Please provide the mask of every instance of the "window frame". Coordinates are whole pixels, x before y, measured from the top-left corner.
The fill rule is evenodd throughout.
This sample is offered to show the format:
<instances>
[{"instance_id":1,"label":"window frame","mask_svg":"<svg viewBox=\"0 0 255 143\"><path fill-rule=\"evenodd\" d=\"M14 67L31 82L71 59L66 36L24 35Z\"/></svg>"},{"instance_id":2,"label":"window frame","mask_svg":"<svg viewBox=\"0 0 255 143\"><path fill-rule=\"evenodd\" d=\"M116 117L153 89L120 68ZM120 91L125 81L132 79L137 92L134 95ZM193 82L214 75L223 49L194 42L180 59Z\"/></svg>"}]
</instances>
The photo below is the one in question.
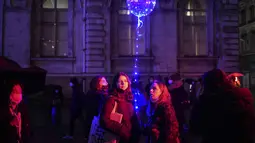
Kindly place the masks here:
<instances>
[{"instance_id":1,"label":"window frame","mask_svg":"<svg viewBox=\"0 0 255 143\"><path fill-rule=\"evenodd\" d=\"M253 5L252 4L249 8L249 19L250 17L249 21L253 21L255 18L255 6Z\"/></svg>"},{"instance_id":2,"label":"window frame","mask_svg":"<svg viewBox=\"0 0 255 143\"><path fill-rule=\"evenodd\" d=\"M131 54L129 55L121 55L120 48L117 47L121 47L120 44L120 39L119 35L120 35L119 29L120 28L115 28L115 34L114 38L115 46L114 44L115 52L116 50L115 56L120 57L148 57L152 56L152 54L150 46L150 16L145 16L147 17L143 17L144 29L145 33L144 34L144 54L139 55L135 55L134 48L131 44L130 46ZM135 26L136 24L133 19L131 21L133 22L128 22L120 21L120 17L123 16L132 16L130 17L134 18L136 17L131 14L132 13L128 14L120 14L120 11L128 11L126 7L123 7L123 5L118 5L120 6L115 7L114 13L112 13L113 16L116 15L113 20L114 20L114 25L117 27L121 26L119 25L121 24L132 24L132 26ZM134 39L134 41L132 43L136 41Z\"/></svg>"},{"instance_id":3,"label":"window frame","mask_svg":"<svg viewBox=\"0 0 255 143\"><path fill-rule=\"evenodd\" d=\"M216 57L216 52L214 48L213 49L214 33L214 24L213 7L209 7L208 5L214 5L214 2L210 0L205 0L205 9L187 9L186 6L187 2L188 4L188 0L186 0L178 3L177 22L178 34L178 58L192 57L196 58L197 57L206 57L210 58L212 57ZM205 23L202 23L205 27L206 29L206 44L205 42L207 54L205 55L199 55L201 54L195 55L187 55L185 54L185 50L183 42L186 39L184 38L183 37L184 33L184 29L185 21L184 19L186 12L204 12L205 14ZM202 24L200 23L199 23L195 25L197 25Z\"/></svg>"},{"instance_id":4,"label":"window frame","mask_svg":"<svg viewBox=\"0 0 255 143\"><path fill-rule=\"evenodd\" d=\"M241 25L246 24L247 20L247 13L246 9L242 9L240 12L240 23Z\"/></svg>"},{"instance_id":5,"label":"window frame","mask_svg":"<svg viewBox=\"0 0 255 143\"><path fill-rule=\"evenodd\" d=\"M61 59L74 58L73 51L74 46L73 44L73 40L74 36L72 36L73 34L73 8L72 10L74 1L70 0L68 0L68 8L57 8L57 0L54 0L54 8L43 8L43 0L38 1L34 3L36 4L34 6L36 13L32 18L35 19L34 21L36 25L35 26L37 30L37 32L33 35L36 40L32 42L33 47L35 46L36 49L31 50L35 52L31 55L32 59L37 60L41 58L52 58ZM54 39L54 44L55 48L53 56L43 55L43 48L42 44L43 42L42 38L43 34L42 32L43 28L43 25L52 25L56 24L54 31L55 31L54 35L55 41ZM59 46L57 46L59 41L58 36L58 29L57 25L66 25L67 27L67 40L64 42L67 42L67 52L66 50L67 55L65 56L57 55L57 53ZM50 11L54 12L55 16L54 17L54 22L45 22L43 21L43 17L44 11ZM66 12L67 16L67 22L57 22L59 17L57 13L61 12L62 11Z\"/></svg>"}]
</instances>

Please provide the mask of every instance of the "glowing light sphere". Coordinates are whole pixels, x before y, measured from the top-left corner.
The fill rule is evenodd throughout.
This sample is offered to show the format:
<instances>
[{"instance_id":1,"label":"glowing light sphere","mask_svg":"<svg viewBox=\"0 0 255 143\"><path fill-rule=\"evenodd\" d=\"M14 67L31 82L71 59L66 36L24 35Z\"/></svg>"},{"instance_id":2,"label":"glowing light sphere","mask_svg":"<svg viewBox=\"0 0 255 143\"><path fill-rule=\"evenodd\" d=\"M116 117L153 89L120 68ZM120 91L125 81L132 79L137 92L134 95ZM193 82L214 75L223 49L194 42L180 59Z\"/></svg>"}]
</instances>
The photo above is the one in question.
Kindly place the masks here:
<instances>
[{"instance_id":1,"label":"glowing light sphere","mask_svg":"<svg viewBox=\"0 0 255 143\"><path fill-rule=\"evenodd\" d=\"M155 7L156 3L156 0L127 0L127 6L129 11L130 9L130 12L134 15L138 17L141 17L146 16L152 12Z\"/></svg>"}]
</instances>

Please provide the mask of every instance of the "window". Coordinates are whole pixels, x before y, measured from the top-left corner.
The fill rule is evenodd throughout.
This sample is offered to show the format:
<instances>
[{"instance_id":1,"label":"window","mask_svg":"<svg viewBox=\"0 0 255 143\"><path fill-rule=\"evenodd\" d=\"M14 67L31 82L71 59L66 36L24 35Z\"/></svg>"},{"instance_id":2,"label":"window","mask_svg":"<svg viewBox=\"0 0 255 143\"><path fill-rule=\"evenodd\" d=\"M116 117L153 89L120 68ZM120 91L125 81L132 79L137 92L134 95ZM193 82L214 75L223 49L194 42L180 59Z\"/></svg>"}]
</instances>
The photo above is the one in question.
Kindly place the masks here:
<instances>
[{"instance_id":1,"label":"window","mask_svg":"<svg viewBox=\"0 0 255 143\"><path fill-rule=\"evenodd\" d=\"M245 52L246 48L246 37L242 36L242 38L240 40L240 46L241 48L240 49L241 53Z\"/></svg>"},{"instance_id":2,"label":"window","mask_svg":"<svg viewBox=\"0 0 255 143\"><path fill-rule=\"evenodd\" d=\"M250 79L249 73L245 73L247 74L244 74L243 79L243 87L248 88L250 87L250 83L249 79Z\"/></svg>"},{"instance_id":3,"label":"window","mask_svg":"<svg viewBox=\"0 0 255 143\"><path fill-rule=\"evenodd\" d=\"M240 21L241 19L240 24L245 24L246 22L246 10L242 10L241 13L240 18L241 16Z\"/></svg>"},{"instance_id":4,"label":"window","mask_svg":"<svg viewBox=\"0 0 255 143\"><path fill-rule=\"evenodd\" d=\"M251 50L254 51L255 39L255 31L253 30L251 30L248 34L249 38L246 43L247 43L246 51L247 49L247 51Z\"/></svg>"},{"instance_id":5,"label":"window","mask_svg":"<svg viewBox=\"0 0 255 143\"><path fill-rule=\"evenodd\" d=\"M140 40L136 43L136 32L137 22L137 18L131 14L129 10L127 10L126 5L126 0L122 0L122 3L118 12L119 12L118 25L118 42L119 56L131 56L136 55L136 51L137 53L139 55L144 55L146 54L145 37L146 34L145 31L146 24L145 17L142 18L144 24L140 31L141 35L142 33ZM138 51L137 52L135 48L136 44L138 44L139 46Z\"/></svg>"},{"instance_id":6,"label":"window","mask_svg":"<svg viewBox=\"0 0 255 143\"><path fill-rule=\"evenodd\" d=\"M40 13L41 17L40 22L40 57L64 57L68 56L68 0L45 0L42 5Z\"/></svg>"},{"instance_id":7,"label":"window","mask_svg":"<svg viewBox=\"0 0 255 143\"><path fill-rule=\"evenodd\" d=\"M250 20L254 20L255 16L254 11L254 5L252 5L252 7L251 5L249 9L250 15Z\"/></svg>"},{"instance_id":8,"label":"window","mask_svg":"<svg viewBox=\"0 0 255 143\"><path fill-rule=\"evenodd\" d=\"M188 0L186 4L183 12L181 17L183 18L181 22L183 23L180 31L183 32L179 35L182 35L181 45L181 55L184 56L208 56L207 42L207 38L206 13L206 7L205 0Z\"/></svg>"}]
</instances>

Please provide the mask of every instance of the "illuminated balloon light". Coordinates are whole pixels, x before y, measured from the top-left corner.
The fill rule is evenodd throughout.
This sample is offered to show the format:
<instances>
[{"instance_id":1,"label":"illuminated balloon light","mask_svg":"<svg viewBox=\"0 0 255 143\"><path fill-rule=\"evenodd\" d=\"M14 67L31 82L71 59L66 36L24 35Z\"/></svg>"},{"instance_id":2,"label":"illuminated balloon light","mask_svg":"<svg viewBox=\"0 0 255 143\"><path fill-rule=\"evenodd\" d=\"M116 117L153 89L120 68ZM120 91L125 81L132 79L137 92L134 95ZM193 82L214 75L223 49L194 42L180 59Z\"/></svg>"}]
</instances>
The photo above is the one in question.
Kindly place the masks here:
<instances>
[{"instance_id":1,"label":"illuminated balloon light","mask_svg":"<svg viewBox=\"0 0 255 143\"><path fill-rule=\"evenodd\" d=\"M156 3L156 0L127 0L127 7L129 11L130 9L130 12L134 15L138 17L141 17L146 16L152 12L155 7Z\"/></svg>"},{"instance_id":2,"label":"illuminated balloon light","mask_svg":"<svg viewBox=\"0 0 255 143\"><path fill-rule=\"evenodd\" d=\"M143 34L141 33L140 32L142 25L143 27L143 22L140 18L149 15L154 9L156 4L156 0L127 0L126 3L127 3L127 7L131 14L132 14L136 16L138 21L137 20L136 37L135 55L134 68L134 72L133 74L135 79L133 80L136 82L138 82L137 77L139 76L138 69L138 64L137 66L138 60L138 55L139 55L138 51L139 47L139 42L138 42L141 38ZM139 110L139 104L138 106L139 100L138 102L136 98L135 101L135 109L138 110ZM135 94L135 98L140 95L140 93L139 89L137 90L136 90L134 94Z\"/></svg>"}]
</instances>

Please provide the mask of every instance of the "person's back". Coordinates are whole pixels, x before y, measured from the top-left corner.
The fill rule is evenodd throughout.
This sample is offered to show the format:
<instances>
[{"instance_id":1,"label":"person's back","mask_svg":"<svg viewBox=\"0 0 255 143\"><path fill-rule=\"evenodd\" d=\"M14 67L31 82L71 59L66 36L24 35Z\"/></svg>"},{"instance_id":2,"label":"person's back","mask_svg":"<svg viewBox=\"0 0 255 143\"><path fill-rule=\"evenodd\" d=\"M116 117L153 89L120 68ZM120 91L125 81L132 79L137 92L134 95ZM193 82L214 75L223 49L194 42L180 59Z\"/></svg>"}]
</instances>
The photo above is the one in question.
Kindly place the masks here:
<instances>
[{"instance_id":1,"label":"person's back","mask_svg":"<svg viewBox=\"0 0 255 143\"><path fill-rule=\"evenodd\" d=\"M254 114L253 101L251 93L246 89L238 88L235 88L205 95L201 95L200 100L200 105L198 108L199 111L196 118L197 120L195 125L193 121L192 129L196 128L202 136L204 143L224 143L228 142L235 143L249 143L253 142L254 124L255 118Z\"/></svg>"}]
</instances>

